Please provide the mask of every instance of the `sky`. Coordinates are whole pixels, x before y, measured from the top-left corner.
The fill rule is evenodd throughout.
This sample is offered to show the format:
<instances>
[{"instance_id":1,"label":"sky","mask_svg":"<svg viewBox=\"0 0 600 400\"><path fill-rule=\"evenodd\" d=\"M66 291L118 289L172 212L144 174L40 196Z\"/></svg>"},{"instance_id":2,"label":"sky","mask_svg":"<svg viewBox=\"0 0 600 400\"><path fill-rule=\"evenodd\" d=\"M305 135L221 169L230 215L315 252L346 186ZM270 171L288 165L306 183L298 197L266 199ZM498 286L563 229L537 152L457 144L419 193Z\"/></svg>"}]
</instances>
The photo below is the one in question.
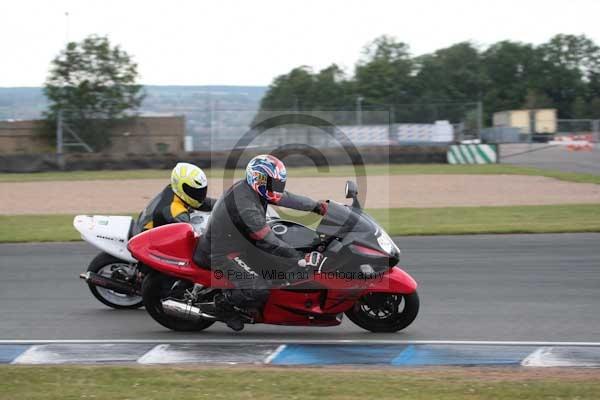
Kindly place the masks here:
<instances>
[{"instance_id":1,"label":"sky","mask_svg":"<svg viewBox=\"0 0 600 400\"><path fill-rule=\"evenodd\" d=\"M162 0L0 0L0 87L41 86L45 80L50 62L65 45L66 40L77 41L91 34L107 35L113 44L118 44L132 56L139 66L140 83L162 85L269 85L274 78L298 66L306 65L318 70L335 62L351 73L363 47L378 36L387 34L409 44L413 54L419 55L463 41L472 41L482 47L506 39L537 44L544 42L557 33L584 34L600 44L600 0L508 0L504 1L468 0L437 1L429 0L305 0L301 1L277 0Z\"/></svg>"}]
</instances>

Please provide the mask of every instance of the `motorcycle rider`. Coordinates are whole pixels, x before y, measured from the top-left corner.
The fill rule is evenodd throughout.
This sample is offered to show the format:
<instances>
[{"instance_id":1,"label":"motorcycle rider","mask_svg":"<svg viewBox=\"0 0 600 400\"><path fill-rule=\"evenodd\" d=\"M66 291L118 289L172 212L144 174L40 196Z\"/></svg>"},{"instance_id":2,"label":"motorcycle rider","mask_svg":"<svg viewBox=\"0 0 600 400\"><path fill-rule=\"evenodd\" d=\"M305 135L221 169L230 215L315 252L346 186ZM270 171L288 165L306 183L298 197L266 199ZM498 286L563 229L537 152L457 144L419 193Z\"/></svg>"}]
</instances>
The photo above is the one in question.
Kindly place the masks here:
<instances>
[{"instance_id":1,"label":"motorcycle rider","mask_svg":"<svg viewBox=\"0 0 600 400\"><path fill-rule=\"evenodd\" d=\"M215 200L207 196L208 183L207 178L203 170L197 166L189 163L180 162L173 169L171 175L171 183L160 193L154 198L140 214L137 221L137 229L139 232L147 230L163 225L179 222L190 222L190 210L211 211L215 202Z\"/></svg>"},{"instance_id":2,"label":"motorcycle rider","mask_svg":"<svg viewBox=\"0 0 600 400\"><path fill-rule=\"evenodd\" d=\"M246 170L246 179L234 183L219 199L214 206L206 232L196 247L194 259L197 265L210 266L214 270L221 270L236 288L215 296L215 305L218 317L226 322L229 327L237 331L243 329L244 323L234 307L259 310L269 297L268 282L260 277L260 267L272 256L278 256L277 261L281 264L278 268L320 267L327 260L320 252L303 254L276 236L267 223L266 218L267 205L271 204L293 209L314 212L325 216L328 204L324 201L317 201L285 191L287 176L286 168L281 160L271 155L260 155L253 158L248 164Z\"/></svg>"}]
</instances>

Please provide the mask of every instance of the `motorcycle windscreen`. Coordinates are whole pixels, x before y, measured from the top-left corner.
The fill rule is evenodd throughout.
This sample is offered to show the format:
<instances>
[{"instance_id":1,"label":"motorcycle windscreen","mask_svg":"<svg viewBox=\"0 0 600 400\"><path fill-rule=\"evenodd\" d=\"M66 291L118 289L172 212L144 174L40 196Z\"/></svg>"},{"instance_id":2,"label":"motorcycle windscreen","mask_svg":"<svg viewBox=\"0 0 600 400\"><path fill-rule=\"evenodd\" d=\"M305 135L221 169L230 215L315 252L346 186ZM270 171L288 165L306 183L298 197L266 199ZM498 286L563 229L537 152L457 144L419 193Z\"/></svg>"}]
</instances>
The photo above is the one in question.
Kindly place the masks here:
<instances>
[{"instance_id":1,"label":"motorcycle windscreen","mask_svg":"<svg viewBox=\"0 0 600 400\"><path fill-rule=\"evenodd\" d=\"M351 208L336 202L330 200L328 206L326 215L324 216L316 230L320 234L324 234L330 236L341 237L345 236L348 232L363 232L365 233L374 232L379 228L374 223L364 217L357 211Z\"/></svg>"}]
</instances>

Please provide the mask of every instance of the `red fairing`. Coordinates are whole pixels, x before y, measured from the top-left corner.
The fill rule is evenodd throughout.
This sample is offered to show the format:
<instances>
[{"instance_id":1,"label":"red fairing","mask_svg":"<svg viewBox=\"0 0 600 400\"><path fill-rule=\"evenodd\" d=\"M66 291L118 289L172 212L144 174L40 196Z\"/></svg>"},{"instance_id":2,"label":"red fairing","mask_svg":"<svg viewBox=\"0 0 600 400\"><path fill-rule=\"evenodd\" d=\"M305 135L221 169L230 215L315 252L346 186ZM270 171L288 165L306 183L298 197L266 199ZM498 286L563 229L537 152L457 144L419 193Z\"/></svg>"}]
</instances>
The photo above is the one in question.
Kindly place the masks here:
<instances>
[{"instance_id":1,"label":"red fairing","mask_svg":"<svg viewBox=\"0 0 600 400\"><path fill-rule=\"evenodd\" d=\"M262 314L262 319L256 321L262 323L282 325L325 326L331 326L340 325L342 313L352 307L357 298L355 293L345 290L338 293L331 293L337 291L317 291L305 292L290 290L275 289L271 291L270 296Z\"/></svg>"},{"instance_id":2,"label":"red fairing","mask_svg":"<svg viewBox=\"0 0 600 400\"><path fill-rule=\"evenodd\" d=\"M395 266L389 270L389 272L383 275L381 279L375 279L363 293L364 294L371 292L396 293L401 294L411 294L415 292L418 286L416 281L407 273L399 267Z\"/></svg>"},{"instance_id":3,"label":"red fairing","mask_svg":"<svg viewBox=\"0 0 600 400\"><path fill-rule=\"evenodd\" d=\"M415 292L417 285L414 279L399 267L393 267L377 278L365 280L348 280L333 276L315 274L310 281L298 282L285 289L272 289L262 313L256 316L255 322L262 323L286 325L331 326L340 324L342 313L350 309L361 296L371 292L410 294ZM152 229L136 236L129 241L128 247L134 257L144 264L167 275L184 279L209 287L220 288L234 288L226 278L213 279L212 271L195 265L192 256L199 237L189 224L177 223ZM311 290L301 290L303 284L310 284Z\"/></svg>"},{"instance_id":4,"label":"red fairing","mask_svg":"<svg viewBox=\"0 0 600 400\"><path fill-rule=\"evenodd\" d=\"M323 287L324 291L305 292L290 290L273 290L264 309L263 319L256 322L272 324L330 326L337 325L342 321L339 317L342 313L353 307L358 298L368 293L376 292L404 294L410 294L416 292L417 284L414 279L399 267L393 267L379 278L362 281L338 279L316 275L314 281Z\"/></svg>"},{"instance_id":5,"label":"red fairing","mask_svg":"<svg viewBox=\"0 0 600 400\"><path fill-rule=\"evenodd\" d=\"M149 230L133 237L128 243L128 249L136 259L155 270L162 272L168 275L185 279L208 286L219 287L231 287L231 283L224 279L218 279L212 280L212 271L195 265L192 258L195 247L199 237L194 231L191 225L184 223L175 223L166 225Z\"/></svg>"}]
</instances>

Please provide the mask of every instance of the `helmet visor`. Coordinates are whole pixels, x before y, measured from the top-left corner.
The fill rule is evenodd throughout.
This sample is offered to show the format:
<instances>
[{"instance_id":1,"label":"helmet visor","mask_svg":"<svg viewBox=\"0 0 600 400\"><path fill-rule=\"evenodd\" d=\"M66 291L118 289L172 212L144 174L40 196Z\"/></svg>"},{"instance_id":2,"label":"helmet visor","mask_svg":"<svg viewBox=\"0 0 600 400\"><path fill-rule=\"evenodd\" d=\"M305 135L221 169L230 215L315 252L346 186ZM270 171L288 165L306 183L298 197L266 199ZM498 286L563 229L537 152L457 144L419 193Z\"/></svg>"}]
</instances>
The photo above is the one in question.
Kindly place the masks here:
<instances>
[{"instance_id":1,"label":"helmet visor","mask_svg":"<svg viewBox=\"0 0 600 400\"><path fill-rule=\"evenodd\" d=\"M267 191L271 192L282 193L283 193L285 189L286 181L269 177L268 176L267 183Z\"/></svg>"},{"instance_id":2,"label":"helmet visor","mask_svg":"<svg viewBox=\"0 0 600 400\"><path fill-rule=\"evenodd\" d=\"M193 199L201 203L205 200L207 193L207 187L199 188L195 188L190 186L185 183L182 186L184 193L191 197Z\"/></svg>"}]
</instances>

